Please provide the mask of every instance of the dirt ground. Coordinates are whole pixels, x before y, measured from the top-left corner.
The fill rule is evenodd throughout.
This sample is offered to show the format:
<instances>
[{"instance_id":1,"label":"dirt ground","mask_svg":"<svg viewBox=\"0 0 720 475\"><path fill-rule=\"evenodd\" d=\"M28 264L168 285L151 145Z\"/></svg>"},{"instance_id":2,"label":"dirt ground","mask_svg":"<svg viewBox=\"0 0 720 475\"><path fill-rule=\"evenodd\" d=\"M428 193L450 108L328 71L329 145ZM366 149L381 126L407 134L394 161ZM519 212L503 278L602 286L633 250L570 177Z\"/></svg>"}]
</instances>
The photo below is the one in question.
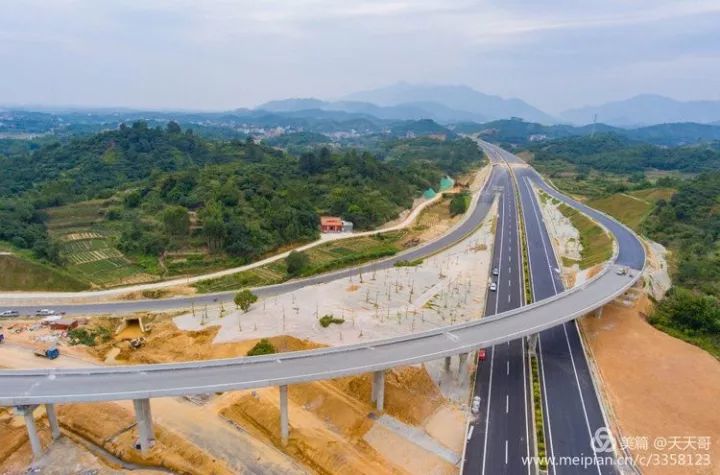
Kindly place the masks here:
<instances>
[{"instance_id":1,"label":"dirt ground","mask_svg":"<svg viewBox=\"0 0 720 475\"><path fill-rule=\"evenodd\" d=\"M247 353L260 339L245 340L237 342L212 344L220 327L216 326L209 327L196 331L183 331L178 329L170 318L156 321L149 326L150 330L144 334L145 344L136 350L131 347L129 340L114 339L89 350L93 354L102 361L106 361L109 355L114 355L113 363L122 364L138 364L175 362L212 359L246 356ZM317 348L323 346L315 343L281 335L268 338L278 352L283 352Z\"/></svg>"},{"instance_id":2,"label":"dirt ground","mask_svg":"<svg viewBox=\"0 0 720 475\"><path fill-rule=\"evenodd\" d=\"M663 466L662 461L643 468L642 472L649 475L682 474L720 474L720 411L717 406L720 393L720 362L703 350L668 335L652 327L645 319L651 304L644 294L633 308L615 304L605 306L602 318L586 317L579 322L602 378L604 391L621 434L629 443L632 455L671 454L696 454L703 464L708 453L710 465ZM701 437L709 437L710 448L706 450L700 448ZM663 449L653 448L656 441L679 445L668 445ZM646 437L648 449L642 449ZM689 440L694 440L691 447L687 447Z\"/></svg>"},{"instance_id":3,"label":"dirt ground","mask_svg":"<svg viewBox=\"0 0 720 475\"><path fill-rule=\"evenodd\" d=\"M277 387L208 396L192 403L178 398L163 398L152 401L157 443L147 457L131 448L136 436L130 402L63 405L57 406L61 427L79 440L66 442L67 463L85 468L107 467L108 460L99 460L82 445L78 445L83 439L102 448L125 463L134 464L147 470L170 469L177 473L237 473L251 454L261 457L250 464L280 473L309 471L319 473L455 473L458 467L448 461L447 452L458 458L461 454L465 414L458 405L447 401L423 365L390 370L386 375L384 417L390 417L403 427L413 428L441 449L439 454L419 445L406 434L375 422L378 417L370 400L371 386L370 374L295 385L289 387L291 438L287 447L281 447L279 437L279 397ZM85 360L64 356L56 360L66 366L87 365L91 357L97 363L110 358L113 363L134 364L243 356L258 340L212 344L219 327L187 332L177 329L170 318L157 317L146 322L145 345L133 350L126 339L118 338L93 348L75 347ZM31 454L22 420L0 412L0 469L7 471L22 471L29 462ZM271 343L281 352L315 348L323 345L286 336L270 337ZM38 411L38 424L42 431L45 445L51 447L46 458L57 457L59 449L49 442L47 424ZM234 450L224 441L206 441L219 437L249 446L246 450ZM28 354L33 367L40 363L26 348L13 346L13 351ZM10 360L0 359L7 366L18 360L17 356ZM222 426L208 429L210 423ZM113 468L123 473L122 465Z\"/></svg>"},{"instance_id":4,"label":"dirt ground","mask_svg":"<svg viewBox=\"0 0 720 475\"><path fill-rule=\"evenodd\" d=\"M289 406L290 438L287 447L281 447L279 431L279 395L276 387L230 394L213 403L220 413L258 438L284 451L317 473L455 473L456 467L435 454L394 433L381 429L383 436L366 437L376 426L376 415L370 401L371 379L370 374L333 380L291 385L288 392ZM449 417L444 421L435 417L427 434L440 434L437 439L441 444L451 438L447 424L459 421L461 430L464 422L443 399L437 387L423 367L404 367L386 373L385 400L385 413L404 423L421 427L444 407ZM394 454L412 454L413 464L406 464ZM393 444L392 453L388 454L386 444L391 439Z\"/></svg>"},{"instance_id":5,"label":"dirt ground","mask_svg":"<svg viewBox=\"0 0 720 475\"><path fill-rule=\"evenodd\" d=\"M221 461L215 459L157 423L154 424L155 442L151 450L146 454L132 448L138 437L134 417L131 411L115 403L97 403L93 404L76 404L62 405L58 407L58 417L61 427L86 439L125 461L154 469L168 469L175 473L198 474L230 474L234 473Z\"/></svg>"}]
</instances>

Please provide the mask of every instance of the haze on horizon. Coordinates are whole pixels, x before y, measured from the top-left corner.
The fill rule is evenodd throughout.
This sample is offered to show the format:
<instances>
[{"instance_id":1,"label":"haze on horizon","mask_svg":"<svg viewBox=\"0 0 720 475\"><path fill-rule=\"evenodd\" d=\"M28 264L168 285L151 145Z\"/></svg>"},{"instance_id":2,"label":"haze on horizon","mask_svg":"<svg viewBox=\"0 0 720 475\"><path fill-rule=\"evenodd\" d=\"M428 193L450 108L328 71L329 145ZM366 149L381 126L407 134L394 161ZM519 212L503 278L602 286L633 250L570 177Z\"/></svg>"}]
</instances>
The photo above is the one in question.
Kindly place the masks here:
<instances>
[{"instance_id":1,"label":"haze on horizon","mask_svg":"<svg viewBox=\"0 0 720 475\"><path fill-rule=\"evenodd\" d=\"M88 0L6 0L0 6L0 104L220 110L254 106L268 100L290 97L337 98L352 92L399 82L468 85L484 93L520 98L552 114L573 107L620 99L642 93L656 93L682 100L720 99L720 3L716 0L647 0L529 1L363 0L340 2L329 0L281 0L270 2L203 0L94 1Z\"/></svg>"}]
</instances>

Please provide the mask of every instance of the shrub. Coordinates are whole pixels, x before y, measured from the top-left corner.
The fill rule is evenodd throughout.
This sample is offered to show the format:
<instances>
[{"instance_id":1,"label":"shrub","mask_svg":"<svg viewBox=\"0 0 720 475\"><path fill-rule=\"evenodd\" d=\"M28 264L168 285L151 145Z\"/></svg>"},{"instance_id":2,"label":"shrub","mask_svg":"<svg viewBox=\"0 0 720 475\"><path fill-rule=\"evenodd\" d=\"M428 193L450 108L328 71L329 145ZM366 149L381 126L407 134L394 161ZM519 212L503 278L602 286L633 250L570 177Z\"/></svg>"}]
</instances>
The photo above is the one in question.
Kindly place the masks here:
<instances>
[{"instance_id":1,"label":"shrub","mask_svg":"<svg viewBox=\"0 0 720 475\"><path fill-rule=\"evenodd\" d=\"M454 216L465 213L469 206L470 201L470 197L468 193L463 192L453 195L449 205L449 209L452 216Z\"/></svg>"},{"instance_id":2,"label":"shrub","mask_svg":"<svg viewBox=\"0 0 720 475\"><path fill-rule=\"evenodd\" d=\"M248 312L252 304L258 300L258 297L249 290L247 289L243 289L236 294L234 298L234 302L238 308L240 308L244 312Z\"/></svg>"},{"instance_id":3,"label":"shrub","mask_svg":"<svg viewBox=\"0 0 720 475\"><path fill-rule=\"evenodd\" d=\"M325 315L319 319L320 325L325 328L326 328L331 324L340 324L344 323L345 320L341 318L336 318L331 314L327 314L329 315Z\"/></svg>"},{"instance_id":4,"label":"shrub","mask_svg":"<svg viewBox=\"0 0 720 475\"><path fill-rule=\"evenodd\" d=\"M276 348L272 344L267 338L263 338L257 343L247 352L247 356L257 356L262 355L273 354L277 352Z\"/></svg>"},{"instance_id":5,"label":"shrub","mask_svg":"<svg viewBox=\"0 0 720 475\"><path fill-rule=\"evenodd\" d=\"M304 252L291 251L286 258L287 273L292 276L298 276L308 267L310 260L307 254L303 253Z\"/></svg>"},{"instance_id":6,"label":"shrub","mask_svg":"<svg viewBox=\"0 0 720 475\"><path fill-rule=\"evenodd\" d=\"M93 346L98 343L98 339L102 342L108 341L111 337L111 333L110 329L103 327L93 328L80 327L68 330L68 337L70 345L76 345L80 344L88 346Z\"/></svg>"},{"instance_id":7,"label":"shrub","mask_svg":"<svg viewBox=\"0 0 720 475\"><path fill-rule=\"evenodd\" d=\"M412 267L421 265L424 262L423 259L417 259L413 260L400 260L396 262L395 262L394 266L397 267Z\"/></svg>"}]
</instances>

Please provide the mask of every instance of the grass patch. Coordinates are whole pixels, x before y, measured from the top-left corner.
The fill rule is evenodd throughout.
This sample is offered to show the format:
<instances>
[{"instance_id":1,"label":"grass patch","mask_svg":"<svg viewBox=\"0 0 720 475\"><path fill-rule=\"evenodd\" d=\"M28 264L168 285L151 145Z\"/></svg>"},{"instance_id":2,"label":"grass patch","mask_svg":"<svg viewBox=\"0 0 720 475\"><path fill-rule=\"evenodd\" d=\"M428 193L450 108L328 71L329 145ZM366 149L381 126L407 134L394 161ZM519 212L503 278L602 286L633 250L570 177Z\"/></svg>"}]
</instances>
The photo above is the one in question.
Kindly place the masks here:
<instances>
[{"instance_id":1,"label":"grass patch","mask_svg":"<svg viewBox=\"0 0 720 475\"><path fill-rule=\"evenodd\" d=\"M401 250L399 243L406 235L406 231L394 231L373 236L366 236L337 241L332 241L303 251L308 257L308 263L301 273L300 277L306 277L359 264L393 255ZM291 278L287 271L285 258L250 270L214 279L204 280L193 285L201 293L206 293L237 289L244 287L254 287L281 283Z\"/></svg>"},{"instance_id":2,"label":"grass patch","mask_svg":"<svg viewBox=\"0 0 720 475\"><path fill-rule=\"evenodd\" d=\"M396 267L415 267L420 265L425 261L422 259L416 259L414 260L401 260L397 261L394 265Z\"/></svg>"},{"instance_id":3,"label":"grass patch","mask_svg":"<svg viewBox=\"0 0 720 475\"><path fill-rule=\"evenodd\" d=\"M539 462L539 466L540 470L547 470L547 455L544 434L544 422L542 400L542 393L540 383L540 377L537 356L531 356L531 369L534 412L535 428L537 448L537 454Z\"/></svg>"},{"instance_id":4,"label":"grass patch","mask_svg":"<svg viewBox=\"0 0 720 475\"><path fill-rule=\"evenodd\" d=\"M714 333L704 333L678 328L667 322L655 320L651 320L651 324L656 328L674 337L694 345L706 351L719 360L720 360L720 334Z\"/></svg>"},{"instance_id":5,"label":"grass patch","mask_svg":"<svg viewBox=\"0 0 720 475\"><path fill-rule=\"evenodd\" d=\"M612 257L613 249L613 242L611 237L606 233L604 229L584 214L573 208L563 203L558 206L558 209L565 217L569 219L574 227L578 230L582 247L581 254L582 257L579 263L581 269L585 269L606 261Z\"/></svg>"},{"instance_id":6,"label":"grass patch","mask_svg":"<svg viewBox=\"0 0 720 475\"><path fill-rule=\"evenodd\" d=\"M89 285L64 271L49 265L13 255L0 255L0 289L11 291L38 291L42 290L53 291L78 291L88 289Z\"/></svg>"},{"instance_id":7,"label":"grass patch","mask_svg":"<svg viewBox=\"0 0 720 475\"><path fill-rule=\"evenodd\" d=\"M588 205L596 209L603 211L617 219L628 226L632 229L637 231L642 223L652 211L657 203L660 199L669 200L676 190L669 188L652 188L628 193L620 193L588 201Z\"/></svg>"},{"instance_id":8,"label":"grass patch","mask_svg":"<svg viewBox=\"0 0 720 475\"><path fill-rule=\"evenodd\" d=\"M99 343L103 343L109 341L111 337L111 330L105 327L87 328L89 327L79 327L68 330L68 336L70 345L76 345L80 344L88 346L94 346Z\"/></svg>"},{"instance_id":9,"label":"grass patch","mask_svg":"<svg viewBox=\"0 0 720 475\"><path fill-rule=\"evenodd\" d=\"M341 324L345 322L345 320L341 318L337 318L332 315L333 314L323 315L319 320L320 325L324 328L326 328L332 324Z\"/></svg>"}]
</instances>

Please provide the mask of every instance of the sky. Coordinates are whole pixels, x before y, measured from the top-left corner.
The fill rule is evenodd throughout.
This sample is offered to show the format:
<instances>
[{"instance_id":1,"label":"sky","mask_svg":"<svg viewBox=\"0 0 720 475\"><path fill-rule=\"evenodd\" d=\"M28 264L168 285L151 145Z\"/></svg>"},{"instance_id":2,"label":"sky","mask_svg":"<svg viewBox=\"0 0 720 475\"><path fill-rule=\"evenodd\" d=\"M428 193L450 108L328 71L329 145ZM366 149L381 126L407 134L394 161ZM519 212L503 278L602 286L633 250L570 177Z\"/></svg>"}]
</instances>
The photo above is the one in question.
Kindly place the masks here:
<instances>
[{"instance_id":1,"label":"sky","mask_svg":"<svg viewBox=\"0 0 720 475\"><path fill-rule=\"evenodd\" d=\"M234 0L0 0L0 104L21 105L116 107L163 109L221 110L255 106L268 100L295 97L339 98L351 92L385 86L400 81L428 84L465 84L487 94L518 97L550 113L645 93L660 94L682 100L720 100L720 0Z\"/></svg>"}]
</instances>

